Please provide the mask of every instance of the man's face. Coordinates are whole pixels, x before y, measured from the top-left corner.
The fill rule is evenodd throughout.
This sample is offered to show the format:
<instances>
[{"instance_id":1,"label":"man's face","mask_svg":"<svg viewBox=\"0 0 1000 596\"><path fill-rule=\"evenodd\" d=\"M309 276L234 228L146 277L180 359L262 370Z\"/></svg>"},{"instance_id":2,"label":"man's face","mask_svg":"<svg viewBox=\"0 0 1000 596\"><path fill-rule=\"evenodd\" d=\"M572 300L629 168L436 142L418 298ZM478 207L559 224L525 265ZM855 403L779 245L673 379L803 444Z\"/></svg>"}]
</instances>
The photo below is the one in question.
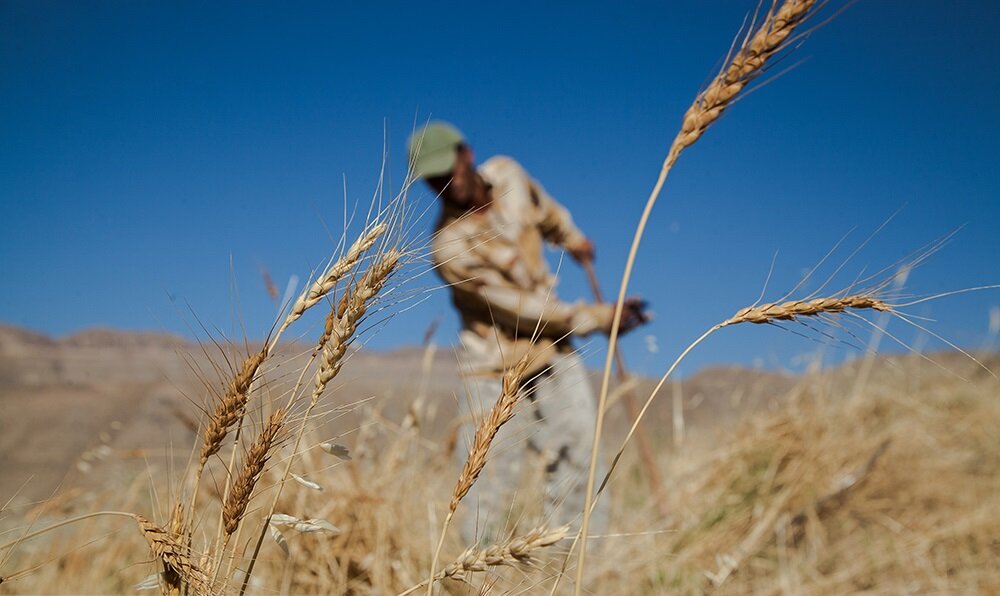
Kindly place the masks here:
<instances>
[{"instance_id":1,"label":"man's face","mask_svg":"<svg viewBox=\"0 0 1000 596\"><path fill-rule=\"evenodd\" d=\"M458 207L468 207L473 201L475 196L477 179L471 150L467 146L462 145L457 148L457 153L455 165L451 173L426 179L427 184L442 197L445 202Z\"/></svg>"}]
</instances>

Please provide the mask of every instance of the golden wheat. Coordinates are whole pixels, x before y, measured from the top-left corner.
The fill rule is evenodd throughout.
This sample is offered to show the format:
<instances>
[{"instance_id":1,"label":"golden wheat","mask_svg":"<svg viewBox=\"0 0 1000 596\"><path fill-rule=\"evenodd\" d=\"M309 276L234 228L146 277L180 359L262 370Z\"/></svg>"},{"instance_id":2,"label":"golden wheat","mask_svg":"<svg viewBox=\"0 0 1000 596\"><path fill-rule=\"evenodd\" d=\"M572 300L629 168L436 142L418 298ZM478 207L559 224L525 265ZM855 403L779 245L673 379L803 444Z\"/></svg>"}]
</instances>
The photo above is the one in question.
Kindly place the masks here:
<instances>
[{"instance_id":1,"label":"golden wheat","mask_svg":"<svg viewBox=\"0 0 1000 596\"><path fill-rule=\"evenodd\" d=\"M230 382L226 392L209 419L203 438L203 443L200 454L199 469L204 468L209 458L220 450L223 441L232 427L240 420L248 399L250 389L262 364L268 355L266 348L246 358L241 369Z\"/></svg>"},{"instance_id":2,"label":"golden wheat","mask_svg":"<svg viewBox=\"0 0 1000 596\"><path fill-rule=\"evenodd\" d=\"M723 322L720 326L726 326L748 322L756 324L762 324L774 321L790 321L803 316L815 316L826 314L842 313L848 308L857 310L870 309L885 312L893 312L893 308L882 300L870 295L861 294L839 297L829 297L806 300L787 301L782 303L771 303L743 308L732 317Z\"/></svg>"},{"instance_id":3,"label":"golden wheat","mask_svg":"<svg viewBox=\"0 0 1000 596\"><path fill-rule=\"evenodd\" d=\"M540 551L566 538L569 532L568 525L553 529L543 527L535 528L523 535L511 538L503 542L484 547L470 547L451 563L433 576L433 583L448 578L464 580L473 573L486 571L490 568L504 566L513 567L535 563ZM413 592L429 583L425 581L401 593L400 596L404 596Z\"/></svg>"},{"instance_id":4,"label":"golden wheat","mask_svg":"<svg viewBox=\"0 0 1000 596\"><path fill-rule=\"evenodd\" d=\"M383 222L373 226L354 242L340 259L331 265L315 283L301 296L297 299L282 325L281 329L285 328L301 317L303 313L324 298L356 265L365 251L369 250L375 243L388 229L388 225Z\"/></svg>"},{"instance_id":5,"label":"golden wheat","mask_svg":"<svg viewBox=\"0 0 1000 596\"><path fill-rule=\"evenodd\" d=\"M587 552L587 533L590 528L590 513L593 508L594 488L597 477L597 459L611 379L611 369L617 344L625 298L639 246L647 223L669 173L684 150L694 144L701 136L743 92L749 83L765 72L768 61L787 47L797 27L810 18L823 3L815 0L786 0L779 6L775 0L758 28L753 29L727 61L721 71L695 99L684 115L680 130L674 138L639 220L618 289L618 300L608 342L608 351L601 383L590 463L587 475L587 494L583 510L583 522L580 532L580 549L577 568L575 593L579 596L582 590L583 570Z\"/></svg>"},{"instance_id":6,"label":"golden wheat","mask_svg":"<svg viewBox=\"0 0 1000 596\"><path fill-rule=\"evenodd\" d=\"M698 96L683 117L681 129L672 144L670 154L676 157L687 147L695 143L700 137L722 114L748 85L765 71L767 61L787 47L787 42L797 27L811 16L811 11L816 4L816 0L786 0L776 11L774 7L767 13L761 26L739 47L726 66Z\"/></svg>"},{"instance_id":7,"label":"golden wheat","mask_svg":"<svg viewBox=\"0 0 1000 596\"><path fill-rule=\"evenodd\" d=\"M786 0L779 6L775 0L757 28L752 29L737 50L730 56L722 70L696 98L685 114L679 131L673 141L638 222L622 275L599 396L598 411L588 472L587 489L580 535L575 594L579 596L583 588L582 582L585 565L587 538L594 498L598 453L609 391L612 365L616 349L625 298L640 243L653 208L670 171L682 152L697 141L702 135L740 95L752 81L765 72L768 61L787 47L795 30L815 13L816 7L825 3L814 0ZM552 591L558 586L558 579Z\"/></svg>"},{"instance_id":8,"label":"golden wheat","mask_svg":"<svg viewBox=\"0 0 1000 596\"><path fill-rule=\"evenodd\" d=\"M211 593L211 582L208 576L190 557L189 550L162 528L141 515L133 515L153 553L162 563L165 570L178 576L188 585L195 595L206 595Z\"/></svg>"},{"instance_id":9,"label":"golden wheat","mask_svg":"<svg viewBox=\"0 0 1000 596\"><path fill-rule=\"evenodd\" d=\"M485 466L493 440L502 426L514 417L514 409L523 400L524 395L520 390L522 377L529 363L528 354L524 354L520 361L504 373L502 381L502 390L488 416L481 421L476 429L470 450L449 503L449 512L454 513L460 503L475 483Z\"/></svg>"},{"instance_id":10,"label":"golden wheat","mask_svg":"<svg viewBox=\"0 0 1000 596\"><path fill-rule=\"evenodd\" d=\"M278 410L272 414L267 424L250 448L243 466L234 482L223 509L223 523L226 534L230 535L235 532L245 512L257 482L270 456L276 440L284 424L285 410Z\"/></svg>"},{"instance_id":11,"label":"golden wheat","mask_svg":"<svg viewBox=\"0 0 1000 596\"><path fill-rule=\"evenodd\" d=\"M340 371L351 338L355 333L357 324L366 313L371 302L382 289L399 264L402 255L397 249L389 249L365 273L345 295L336 309L338 316L328 319L329 324L325 327L323 337L327 339L323 346L319 369L316 376L312 397L312 403L316 403L328 384Z\"/></svg>"}]
</instances>

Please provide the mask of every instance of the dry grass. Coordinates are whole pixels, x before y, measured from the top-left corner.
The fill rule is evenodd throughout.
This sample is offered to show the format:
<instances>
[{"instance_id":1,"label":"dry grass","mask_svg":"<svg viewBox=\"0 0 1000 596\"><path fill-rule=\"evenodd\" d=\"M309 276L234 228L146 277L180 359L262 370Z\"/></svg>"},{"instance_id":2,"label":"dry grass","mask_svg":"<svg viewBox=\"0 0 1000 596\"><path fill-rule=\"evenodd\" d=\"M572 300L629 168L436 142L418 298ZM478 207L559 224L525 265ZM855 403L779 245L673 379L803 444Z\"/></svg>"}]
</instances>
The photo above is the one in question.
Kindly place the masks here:
<instances>
[{"instance_id":1,"label":"dry grass","mask_svg":"<svg viewBox=\"0 0 1000 596\"><path fill-rule=\"evenodd\" d=\"M860 399L850 399L853 368L817 377L794 393L782 410L749 421L713 455L713 462L678 500L680 531L670 545L671 556L662 585L696 592L721 587L734 594L767 591L838 593L861 591L947 591L965 593L991 593L1000 588L1000 574L994 564L1000 554L998 500L1000 452L996 422L1000 419L996 379L968 362L958 363L956 371L971 377L967 383L940 371L929 375L918 357L910 357L879 370L879 384L870 385Z\"/></svg>"},{"instance_id":2,"label":"dry grass","mask_svg":"<svg viewBox=\"0 0 1000 596\"><path fill-rule=\"evenodd\" d=\"M1000 511L1000 382L967 359L931 355L948 370L931 367L915 355L876 361L871 380L856 399L853 394L857 365L805 377L787 394L771 395L767 407L733 427L691 426L681 451L662 444L658 459L672 481L667 492L670 517L660 520L636 461L626 457L618 482L610 484L615 536L598 540L584 579L594 593L788 593L913 592L992 593L999 589ZM289 556L270 537L264 543L250 587L256 592L375 594L398 593L425 582L431 559L430 543L441 529L432 513L448 510L454 475L440 435L422 435L369 409L363 433L352 440L353 459L347 462L314 448L298 462L301 473L324 488L321 492L293 482L286 486L277 511L330 521L341 531L304 533L282 526ZM7 577L40 562L45 566L0 585L1 593L67 592L66 585L87 586L95 593L122 593L149 573L148 554L126 534L114 533L90 547L80 546L122 527L113 518L75 527L51 541L42 536L24 544L0 573ZM498 592L544 592L551 585L553 545L537 550L529 566L467 566L463 561L484 561L490 548L470 551L451 536L444 545L438 584L447 593L474 593L486 582ZM509 537L525 536L543 518L511 513ZM157 542L165 552L187 554L170 532L152 534L173 540ZM440 578L443 571L462 567L461 582ZM265 469L258 484L274 484L279 473ZM538 488L528 482L521 491L529 500ZM1000 358L982 359L992 369L1000 368ZM318 444L324 436L306 438L305 444ZM185 561L207 568L189 555Z\"/></svg>"}]
</instances>

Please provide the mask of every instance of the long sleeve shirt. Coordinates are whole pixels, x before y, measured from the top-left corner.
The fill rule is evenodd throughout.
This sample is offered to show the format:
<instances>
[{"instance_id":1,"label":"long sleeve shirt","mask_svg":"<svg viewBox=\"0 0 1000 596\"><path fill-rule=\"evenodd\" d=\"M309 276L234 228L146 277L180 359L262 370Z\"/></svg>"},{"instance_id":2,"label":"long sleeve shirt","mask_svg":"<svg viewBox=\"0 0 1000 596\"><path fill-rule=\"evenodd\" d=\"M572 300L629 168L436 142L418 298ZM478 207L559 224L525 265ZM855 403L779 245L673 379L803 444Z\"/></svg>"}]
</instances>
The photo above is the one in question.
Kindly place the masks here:
<instances>
[{"instance_id":1,"label":"long sleeve shirt","mask_svg":"<svg viewBox=\"0 0 1000 596\"><path fill-rule=\"evenodd\" d=\"M488 208L477 211L460 211L446 207L439 221L433 243L433 254L438 273L450 287L453 302L461 317L464 358L472 374L498 375L529 352L529 372L545 368L557 353L573 349L568 340L571 335L584 335L610 327L611 309L603 305L561 302L555 294L556 279L550 271L543 253L544 242L570 249L585 241L585 237L574 224L568 211L558 203L511 158L498 156L487 160L477 170L488 186L492 201Z\"/></svg>"}]
</instances>

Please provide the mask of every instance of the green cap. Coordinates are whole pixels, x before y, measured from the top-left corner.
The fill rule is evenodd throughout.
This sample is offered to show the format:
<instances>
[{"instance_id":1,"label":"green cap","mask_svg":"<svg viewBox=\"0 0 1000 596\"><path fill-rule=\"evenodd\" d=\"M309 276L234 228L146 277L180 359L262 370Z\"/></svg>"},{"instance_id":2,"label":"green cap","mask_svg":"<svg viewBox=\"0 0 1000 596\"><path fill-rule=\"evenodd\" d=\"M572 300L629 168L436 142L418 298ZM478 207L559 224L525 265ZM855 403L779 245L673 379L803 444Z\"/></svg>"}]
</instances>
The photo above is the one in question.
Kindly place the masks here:
<instances>
[{"instance_id":1,"label":"green cap","mask_svg":"<svg viewBox=\"0 0 1000 596\"><path fill-rule=\"evenodd\" d=\"M410 137L408 144L409 161L415 178L442 176L452 172L456 161L457 147L465 141L463 135L453 126L445 122L431 122Z\"/></svg>"}]
</instances>

